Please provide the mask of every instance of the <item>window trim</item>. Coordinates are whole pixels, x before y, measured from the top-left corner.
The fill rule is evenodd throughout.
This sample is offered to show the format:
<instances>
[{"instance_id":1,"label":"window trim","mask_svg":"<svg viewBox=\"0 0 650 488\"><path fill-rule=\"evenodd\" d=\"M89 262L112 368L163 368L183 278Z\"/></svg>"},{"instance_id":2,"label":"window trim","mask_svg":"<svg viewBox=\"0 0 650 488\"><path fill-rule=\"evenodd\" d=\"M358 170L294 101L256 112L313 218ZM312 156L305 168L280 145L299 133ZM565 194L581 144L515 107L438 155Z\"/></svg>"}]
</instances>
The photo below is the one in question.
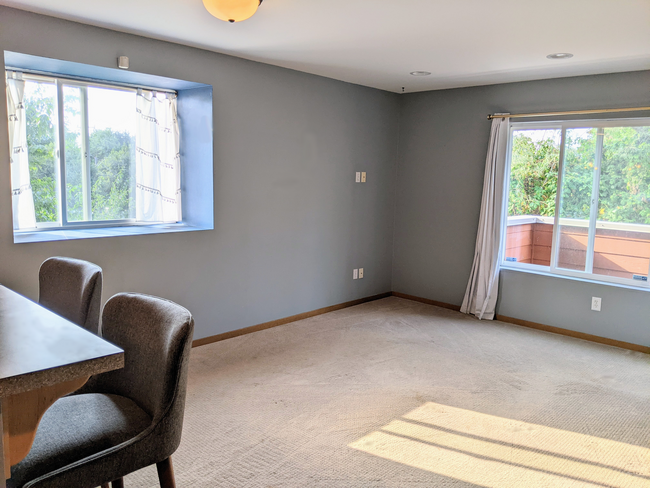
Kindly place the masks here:
<instances>
[{"instance_id":1,"label":"window trim","mask_svg":"<svg viewBox=\"0 0 650 488\"><path fill-rule=\"evenodd\" d=\"M596 201L591 205L589 223L589 233L585 271L579 271L561 268L557 266L559 240L560 236L559 227L562 221L571 220L564 218L560 219L559 213L562 183L564 171L564 153L566 130L577 128L593 128L650 126L650 117L628 118L584 119L512 122L509 127L504 188L504 211L506 218L506 224L503 229L500 247L500 266L506 269L519 270L559 277L567 277L602 284L615 284L643 290L650 290L650 265L647 273L648 281L642 281L593 273L593 265L595 234L597 228L604 228L608 225L636 225L612 222L599 222L593 214L597 212L599 191L600 164L597 165L598 171L598 178L594 177L592 187L592 200L595 191ZM513 134L515 130L532 130L535 129L560 129L560 149L558 165L558 178L555 205L555 214L553 218L553 229L550 266L506 261L505 250L507 239L508 217L508 205L510 193L510 181ZM599 133L596 147L596 157L599 162L602 157L603 138Z\"/></svg>"},{"instance_id":2,"label":"window trim","mask_svg":"<svg viewBox=\"0 0 650 488\"><path fill-rule=\"evenodd\" d=\"M156 92L173 94L178 96L178 91L164 88L158 88L72 76L43 72L6 66L5 72L20 73L23 80L54 85L56 92L56 118L55 124L56 178L56 189L59 219L55 222L37 222L35 228L14 230L14 234L28 234L36 232L46 232L56 230L91 229L131 226L172 225L175 223L153 222L139 222L134 218L93 221L90 217L91 206L90 161L88 154L89 141L90 137L88 121L88 88L93 87L137 93L138 89L143 88ZM68 221L67 216L66 166L65 145L65 130L61 127L64 120L65 112L63 86L72 86L80 88L81 120L81 141L83 208L84 220L78 221ZM183 224L182 220L174 224Z\"/></svg>"},{"instance_id":3,"label":"window trim","mask_svg":"<svg viewBox=\"0 0 650 488\"><path fill-rule=\"evenodd\" d=\"M29 77L36 80L52 81L56 78L63 80L68 84L79 83L88 86L94 86L108 88L122 89L126 91L136 91L142 89L178 95L178 90L166 88L160 88L134 83L128 83L80 76L68 75L25 68L14 67L7 65L4 70L18 73L22 73L24 78Z\"/></svg>"}]
</instances>

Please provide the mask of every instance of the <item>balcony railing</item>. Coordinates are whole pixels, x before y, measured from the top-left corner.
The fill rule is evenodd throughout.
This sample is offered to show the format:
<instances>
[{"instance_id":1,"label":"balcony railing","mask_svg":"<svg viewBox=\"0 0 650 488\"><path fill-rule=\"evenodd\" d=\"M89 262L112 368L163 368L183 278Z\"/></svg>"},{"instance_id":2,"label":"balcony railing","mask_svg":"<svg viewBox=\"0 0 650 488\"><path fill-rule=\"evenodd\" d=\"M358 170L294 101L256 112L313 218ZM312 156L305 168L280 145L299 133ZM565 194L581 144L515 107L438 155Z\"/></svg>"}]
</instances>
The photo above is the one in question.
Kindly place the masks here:
<instances>
[{"instance_id":1,"label":"balcony railing","mask_svg":"<svg viewBox=\"0 0 650 488\"><path fill-rule=\"evenodd\" d=\"M636 276L648 276L650 265L650 225L613 223L598 221L596 225L596 231L594 247L593 273L603 275L632 279ZM508 217L506 252L507 260L546 266L550 266L554 218L533 216ZM558 267L566 269L584 271L587 257L588 231L589 222L585 220L571 219L560 219L560 231Z\"/></svg>"}]
</instances>

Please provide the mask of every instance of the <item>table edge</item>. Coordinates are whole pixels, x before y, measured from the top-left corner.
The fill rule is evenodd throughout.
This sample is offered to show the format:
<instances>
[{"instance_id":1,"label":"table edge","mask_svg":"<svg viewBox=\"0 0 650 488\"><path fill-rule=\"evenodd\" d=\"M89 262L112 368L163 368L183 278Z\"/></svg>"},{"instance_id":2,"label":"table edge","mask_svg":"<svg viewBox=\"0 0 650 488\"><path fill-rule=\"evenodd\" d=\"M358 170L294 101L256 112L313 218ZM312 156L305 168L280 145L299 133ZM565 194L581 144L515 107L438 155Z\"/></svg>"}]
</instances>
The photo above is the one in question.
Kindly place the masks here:
<instances>
[{"instance_id":1,"label":"table edge","mask_svg":"<svg viewBox=\"0 0 650 488\"><path fill-rule=\"evenodd\" d=\"M86 376L90 376L123 368L124 366L124 351L114 353L100 357L72 363L61 366L18 375L7 378L0 379L0 398L4 398L16 394L46 386L48 386Z\"/></svg>"}]
</instances>

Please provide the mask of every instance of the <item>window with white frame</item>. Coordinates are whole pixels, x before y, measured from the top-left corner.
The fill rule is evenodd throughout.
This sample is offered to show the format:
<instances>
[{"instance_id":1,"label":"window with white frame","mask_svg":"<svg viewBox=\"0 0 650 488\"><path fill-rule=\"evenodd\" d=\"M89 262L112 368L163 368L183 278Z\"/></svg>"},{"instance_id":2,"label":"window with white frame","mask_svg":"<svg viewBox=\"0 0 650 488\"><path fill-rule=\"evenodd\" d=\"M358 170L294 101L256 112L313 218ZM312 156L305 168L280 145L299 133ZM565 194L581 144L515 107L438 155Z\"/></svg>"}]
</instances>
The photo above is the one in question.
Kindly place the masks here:
<instances>
[{"instance_id":1,"label":"window with white frame","mask_svg":"<svg viewBox=\"0 0 650 488\"><path fill-rule=\"evenodd\" d=\"M592 120L512 123L509 144L507 199L507 228L503 242L504 266L542 270L556 274L595 280L647 287L650 268L650 119Z\"/></svg>"},{"instance_id":2,"label":"window with white frame","mask_svg":"<svg viewBox=\"0 0 650 488\"><path fill-rule=\"evenodd\" d=\"M84 80L37 75L10 70L6 72L11 162L12 198L14 227L16 231L55 228L72 228L181 222L180 161L179 135L175 91L145 89Z\"/></svg>"}]
</instances>

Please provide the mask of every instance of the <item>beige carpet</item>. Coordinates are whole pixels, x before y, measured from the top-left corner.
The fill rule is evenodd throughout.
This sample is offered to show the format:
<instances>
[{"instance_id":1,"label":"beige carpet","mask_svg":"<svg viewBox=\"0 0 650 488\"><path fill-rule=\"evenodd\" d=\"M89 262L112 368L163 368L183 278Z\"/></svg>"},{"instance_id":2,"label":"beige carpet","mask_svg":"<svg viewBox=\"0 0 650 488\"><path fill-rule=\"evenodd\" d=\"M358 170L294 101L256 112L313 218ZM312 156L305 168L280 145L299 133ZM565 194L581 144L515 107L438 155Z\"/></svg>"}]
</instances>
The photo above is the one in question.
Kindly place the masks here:
<instances>
[{"instance_id":1,"label":"beige carpet","mask_svg":"<svg viewBox=\"0 0 650 488\"><path fill-rule=\"evenodd\" d=\"M650 358L645 355L497 322L482 321L451 311L393 297L194 349L192 353L183 442L173 458L178 487L258 487L262 488L379 487L650 487ZM154 468L147 468L125 478L127 488L158 486Z\"/></svg>"}]
</instances>

